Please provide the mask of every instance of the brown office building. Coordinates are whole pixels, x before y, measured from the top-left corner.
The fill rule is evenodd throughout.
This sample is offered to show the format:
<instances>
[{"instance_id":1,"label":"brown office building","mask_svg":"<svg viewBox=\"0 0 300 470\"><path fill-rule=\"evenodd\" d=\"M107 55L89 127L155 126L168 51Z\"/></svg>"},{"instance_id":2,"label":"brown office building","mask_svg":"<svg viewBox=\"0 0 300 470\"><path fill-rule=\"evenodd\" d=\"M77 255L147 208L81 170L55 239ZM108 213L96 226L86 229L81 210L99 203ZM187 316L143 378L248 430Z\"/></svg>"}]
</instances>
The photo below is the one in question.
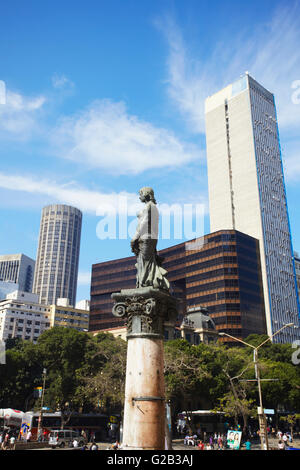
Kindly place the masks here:
<instances>
[{"instance_id":1,"label":"brown office building","mask_svg":"<svg viewBox=\"0 0 300 470\"><path fill-rule=\"evenodd\" d=\"M171 292L178 300L179 310L178 325L186 314L189 307L200 306L206 307L218 330L244 339L251 333L261 334L266 332L265 315L260 265L259 244L255 238L234 230L222 230L192 241L179 244L160 251L159 255L164 257L163 267L168 270L168 277L171 287ZM123 325L123 321L113 316L111 294L122 289L135 288L136 277L135 256L92 265L91 299L90 312L90 331L103 330ZM228 342L229 338L224 336L222 340Z\"/></svg>"}]
</instances>

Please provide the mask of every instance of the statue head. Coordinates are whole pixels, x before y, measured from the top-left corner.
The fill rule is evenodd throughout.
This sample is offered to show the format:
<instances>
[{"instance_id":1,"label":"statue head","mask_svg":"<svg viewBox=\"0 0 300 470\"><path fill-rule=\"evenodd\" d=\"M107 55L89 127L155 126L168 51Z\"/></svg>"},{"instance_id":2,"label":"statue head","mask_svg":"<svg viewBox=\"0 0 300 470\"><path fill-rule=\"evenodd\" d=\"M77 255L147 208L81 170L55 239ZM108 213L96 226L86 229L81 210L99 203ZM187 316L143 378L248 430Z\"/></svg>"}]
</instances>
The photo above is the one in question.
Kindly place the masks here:
<instances>
[{"instance_id":1,"label":"statue head","mask_svg":"<svg viewBox=\"0 0 300 470\"><path fill-rule=\"evenodd\" d=\"M156 204L156 201L154 197L154 192L152 188L150 187L144 187L139 190L140 199L142 202L146 202L151 201L155 204Z\"/></svg>"}]
</instances>

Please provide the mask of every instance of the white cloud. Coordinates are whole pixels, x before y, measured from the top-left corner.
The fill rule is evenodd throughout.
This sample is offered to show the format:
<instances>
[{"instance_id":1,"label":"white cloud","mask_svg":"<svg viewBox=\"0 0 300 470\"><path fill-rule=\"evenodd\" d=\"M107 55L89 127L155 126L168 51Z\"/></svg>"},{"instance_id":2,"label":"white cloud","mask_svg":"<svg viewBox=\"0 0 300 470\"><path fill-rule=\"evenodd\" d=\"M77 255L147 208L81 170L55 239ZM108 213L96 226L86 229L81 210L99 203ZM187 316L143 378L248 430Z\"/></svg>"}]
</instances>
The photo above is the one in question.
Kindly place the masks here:
<instances>
[{"instance_id":1,"label":"white cloud","mask_svg":"<svg viewBox=\"0 0 300 470\"><path fill-rule=\"evenodd\" d=\"M26 202L32 207L36 208L37 206L33 203L33 199L38 201L38 207L44 206L48 204L59 203L74 206L86 213L101 217L104 224L107 222L106 218L112 216L115 221L114 217L125 216L122 220L122 223L131 223L131 217L135 227L137 221L136 214L141 210L143 206L140 201L137 194L124 191L119 192L103 193L84 188L75 183L62 184L42 178L38 179L31 176L25 176L5 174L0 172L0 194L2 193L4 200L9 200L11 207L15 206L20 207L20 197L22 207L26 207ZM173 213L182 216L187 216L192 220L197 213L197 218L207 213L207 200L201 192L187 193L184 197L178 194L166 203L163 200L158 202L158 208L161 216L167 215ZM6 190L13 191L13 199L11 202L11 196L4 193ZM17 196L18 192L21 196Z\"/></svg>"},{"instance_id":2,"label":"white cloud","mask_svg":"<svg viewBox=\"0 0 300 470\"><path fill-rule=\"evenodd\" d=\"M204 104L205 98L237 79L247 70L257 80L275 95L279 125L286 132L297 132L300 124L300 106L293 104L292 95L294 91L291 87L293 82L300 79L300 8L298 2L275 10L268 23L258 25L237 34L227 35L226 40L217 42L212 51L206 53L205 57L194 57L184 42L181 32L174 22L169 17L158 25L168 41L169 51L167 63L167 85L169 95L186 120L191 131L205 133L204 118Z\"/></svg>"},{"instance_id":3,"label":"white cloud","mask_svg":"<svg viewBox=\"0 0 300 470\"><path fill-rule=\"evenodd\" d=\"M182 142L169 130L156 127L150 123L143 121L137 117L128 113L124 103L107 100L99 100L92 103L86 110L73 116L62 118L52 135L53 145L55 145L57 155L82 163L89 167L102 169L117 174L136 174L152 168L160 168L168 166L179 166L199 157L199 153L193 145Z\"/></svg>"},{"instance_id":4,"label":"white cloud","mask_svg":"<svg viewBox=\"0 0 300 470\"><path fill-rule=\"evenodd\" d=\"M46 97L44 96L29 97L13 91L6 89L5 104L0 105L0 136L3 138L16 138L20 140L25 140L31 137L33 133L38 131L40 125L39 122L39 117L44 105L46 101Z\"/></svg>"},{"instance_id":5,"label":"white cloud","mask_svg":"<svg viewBox=\"0 0 300 470\"><path fill-rule=\"evenodd\" d=\"M204 103L205 99L210 93L210 91L213 86L212 82L214 75L209 76L210 64L202 65L199 58L193 58L189 55L187 46L184 42L180 29L175 24L169 16L163 24L157 21L157 26L161 29L166 37L169 48L169 55L167 61L167 70L168 76L166 81L169 95L187 121L190 130L203 133L205 128L204 119Z\"/></svg>"},{"instance_id":6,"label":"white cloud","mask_svg":"<svg viewBox=\"0 0 300 470\"><path fill-rule=\"evenodd\" d=\"M133 211L138 203L138 195L133 193L121 192L103 193L86 189L74 183L64 184L60 184L42 178L38 179L27 176L12 175L0 173L0 188L16 191L22 191L31 194L50 196L54 202L68 204L76 207L85 212L101 215L103 211L112 213L119 212L127 208L123 205L120 206L120 195L122 203L126 198L128 210Z\"/></svg>"},{"instance_id":7,"label":"white cloud","mask_svg":"<svg viewBox=\"0 0 300 470\"><path fill-rule=\"evenodd\" d=\"M78 274L78 285L90 285L91 281L91 272L89 271L79 271Z\"/></svg>"},{"instance_id":8,"label":"white cloud","mask_svg":"<svg viewBox=\"0 0 300 470\"><path fill-rule=\"evenodd\" d=\"M74 87L74 83L68 78L63 74L59 74L55 73L52 77L52 84L54 88L58 89L67 88L65 87L72 88Z\"/></svg>"},{"instance_id":9,"label":"white cloud","mask_svg":"<svg viewBox=\"0 0 300 470\"><path fill-rule=\"evenodd\" d=\"M71 115L58 118L56 127L47 120L49 112L53 111L54 98L50 93L45 96L28 97L23 94L7 90L5 104L0 106L0 140L31 140L39 138L41 146L54 156L75 161L82 165L87 169L100 169L116 175L137 174L150 169L161 168L173 168L180 167L194 160L200 160L202 156L200 150L193 144L184 142L170 130L155 125L129 113L126 108L124 102L114 102L108 99L97 100L83 110ZM72 89L73 84L65 75L53 74L52 81L56 98L61 90L64 94Z\"/></svg>"},{"instance_id":10,"label":"white cloud","mask_svg":"<svg viewBox=\"0 0 300 470\"><path fill-rule=\"evenodd\" d=\"M288 183L295 183L299 182L300 178L300 140L296 139L288 142L282 145L282 151L283 163L285 178ZM299 107L300 109L300 104Z\"/></svg>"}]
</instances>

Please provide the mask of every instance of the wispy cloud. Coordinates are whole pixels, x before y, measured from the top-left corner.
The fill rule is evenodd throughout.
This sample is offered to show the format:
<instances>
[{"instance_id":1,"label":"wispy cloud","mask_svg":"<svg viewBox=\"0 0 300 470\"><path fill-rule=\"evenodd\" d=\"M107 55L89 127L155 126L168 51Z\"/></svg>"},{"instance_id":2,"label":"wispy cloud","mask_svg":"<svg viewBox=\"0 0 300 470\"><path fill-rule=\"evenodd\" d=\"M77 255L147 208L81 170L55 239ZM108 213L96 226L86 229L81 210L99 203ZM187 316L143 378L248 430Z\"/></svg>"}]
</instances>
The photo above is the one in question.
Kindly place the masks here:
<instances>
[{"instance_id":1,"label":"wispy cloud","mask_svg":"<svg viewBox=\"0 0 300 470\"><path fill-rule=\"evenodd\" d=\"M128 113L125 104L121 102L114 102L105 99L93 102L87 109L75 115L62 118L52 135L56 155L81 163L92 168L102 169L117 175L124 174L136 174L152 168L160 168L170 166L174 167L183 165L199 157L199 150L194 146L181 141L172 131L154 126L154 125Z\"/></svg>"},{"instance_id":2,"label":"wispy cloud","mask_svg":"<svg viewBox=\"0 0 300 470\"><path fill-rule=\"evenodd\" d=\"M191 56L188 51L188 47L185 43L181 31L172 18L169 16L164 19L156 22L157 27L163 32L167 41L169 48L169 54L167 60L167 77L166 81L168 94L186 120L190 131L203 133L205 128L204 117L204 102L212 86L211 81L208 76L211 65L207 63L203 65L200 59Z\"/></svg>"},{"instance_id":3,"label":"wispy cloud","mask_svg":"<svg viewBox=\"0 0 300 470\"><path fill-rule=\"evenodd\" d=\"M115 213L123 209L131 211L137 207L138 202L138 198L137 194L125 192L115 193L117 192L103 193L89 190L75 183L62 184L42 178L39 179L29 176L12 175L0 173L0 188L16 191L22 191L26 193L39 195L50 196L52 201L59 203L69 204L89 213L99 215L104 212L108 213L111 212ZM120 206L120 196L127 200L127 206L123 205Z\"/></svg>"},{"instance_id":4,"label":"wispy cloud","mask_svg":"<svg viewBox=\"0 0 300 470\"><path fill-rule=\"evenodd\" d=\"M158 126L128 112L124 102L115 102L108 99L96 100L84 109L70 115L60 116L57 107L61 97L73 90L73 83L64 75L53 74L52 81L55 92L51 92L35 97L28 97L18 92L7 90L5 104L0 106L0 140L7 140L24 141L39 140L40 148L45 154L74 161L88 169L95 169L102 170L115 175L138 174L147 170L161 168L174 168L179 167L201 158L200 150L196 145L183 141L171 130Z\"/></svg>"},{"instance_id":5,"label":"wispy cloud","mask_svg":"<svg viewBox=\"0 0 300 470\"><path fill-rule=\"evenodd\" d=\"M300 78L300 50L298 46L300 42L300 11L299 2L279 7L270 16L270 21L232 35L224 41L218 41L211 52L204 57L193 55L185 42L180 30L172 18L168 17L160 21L158 25L165 36L169 50L167 62L167 85L169 95L186 120L190 129L195 132L204 133L204 104L205 98L235 80L247 70L256 79L272 92L275 96L280 128L289 133L297 131L300 124L300 107L295 105L292 100L292 82Z\"/></svg>"},{"instance_id":6,"label":"wispy cloud","mask_svg":"<svg viewBox=\"0 0 300 470\"><path fill-rule=\"evenodd\" d=\"M47 100L44 95L30 97L6 88L5 103L0 106L0 137L3 139L9 139L26 140L32 137L33 133L37 132L40 126L39 121L41 113Z\"/></svg>"},{"instance_id":7,"label":"wispy cloud","mask_svg":"<svg viewBox=\"0 0 300 470\"><path fill-rule=\"evenodd\" d=\"M78 285L84 286L89 285L90 285L91 281L91 272L89 271L79 271L78 274Z\"/></svg>"},{"instance_id":8,"label":"wispy cloud","mask_svg":"<svg viewBox=\"0 0 300 470\"><path fill-rule=\"evenodd\" d=\"M295 139L288 142L282 146L283 163L285 178L287 182L293 184L299 182L300 178L300 158L299 154L300 144L300 139ZM300 108L299 111L300 113Z\"/></svg>"},{"instance_id":9,"label":"wispy cloud","mask_svg":"<svg viewBox=\"0 0 300 470\"><path fill-rule=\"evenodd\" d=\"M54 73L52 77L52 84L55 89L72 88L74 87L74 83L67 77L63 74Z\"/></svg>"}]
</instances>

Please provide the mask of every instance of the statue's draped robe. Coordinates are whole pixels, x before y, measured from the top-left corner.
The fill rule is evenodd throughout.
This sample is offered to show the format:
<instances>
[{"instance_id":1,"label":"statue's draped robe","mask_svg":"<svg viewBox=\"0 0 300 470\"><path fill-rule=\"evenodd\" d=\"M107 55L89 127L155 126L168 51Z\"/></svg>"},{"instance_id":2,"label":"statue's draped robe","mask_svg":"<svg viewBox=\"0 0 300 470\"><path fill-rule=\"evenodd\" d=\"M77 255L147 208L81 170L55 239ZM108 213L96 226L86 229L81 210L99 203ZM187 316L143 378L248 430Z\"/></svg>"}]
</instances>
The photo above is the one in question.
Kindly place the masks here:
<instances>
[{"instance_id":1,"label":"statue's draped robe","mask_svg":"<svg viewBox=\"0 0 300 470\"><path fill-rule=\"evenodd\" d=\"M136 267L137 271L137 288L139 287L154 286L152 287L168 290L169 288L169 283L166 277L167 271L161 266L159 257L156 250L158 235L158 230L159 214L156 205L151 201L146 203L145 207L138 215L138 223L135 238L138 244L138 250Z\"/></svg>"}]
</instances>

